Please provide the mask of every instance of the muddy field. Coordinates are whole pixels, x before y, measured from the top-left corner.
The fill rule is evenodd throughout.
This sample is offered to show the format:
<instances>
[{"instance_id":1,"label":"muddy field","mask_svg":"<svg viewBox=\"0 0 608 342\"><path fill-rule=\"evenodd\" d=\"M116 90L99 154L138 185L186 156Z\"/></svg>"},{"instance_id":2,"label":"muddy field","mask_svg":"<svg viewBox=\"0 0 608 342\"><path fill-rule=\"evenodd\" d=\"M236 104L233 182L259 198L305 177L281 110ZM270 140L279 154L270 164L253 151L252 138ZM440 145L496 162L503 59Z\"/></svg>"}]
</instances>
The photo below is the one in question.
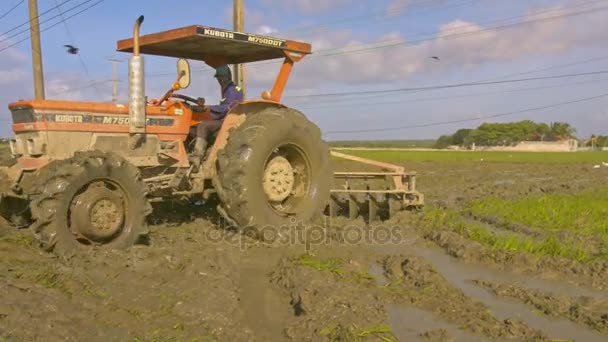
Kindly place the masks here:
<instances>
[{"instance_id":1,"label":"muddy field","mask_svg":"<svg viewBox=\"0 0 608 342\"><path fill-rule=\"evenodd\" d=\"M419 172L418 187L426 195L427 207L421 213L404 212L388 221L366 227L363 222L338 219L324 222L308 240L296 231L283 231L273 243L261 244L224 229L214 212L185 202L159 204L152 220L150 245L123 252L94 252L86 259L61 261L35 247L28 231L15 231L0 227L0 341L212 341L308 340L313 341L565 341L608 341L608 220L598 222L597 217L608 217L605 194L608 168L593 169L591 163L523 163L468 161L402 162L406 167ZM519 203L527 198L544 203L541 208L565 202L560 196L572 194L575 198L588 198L595 204L584 204L579 216L553 222L550 216L512 218L502 203ZM360 167L338 162L335 171ZM567 209L553 208L556 217Z\"/></svg>"}]
</instances>

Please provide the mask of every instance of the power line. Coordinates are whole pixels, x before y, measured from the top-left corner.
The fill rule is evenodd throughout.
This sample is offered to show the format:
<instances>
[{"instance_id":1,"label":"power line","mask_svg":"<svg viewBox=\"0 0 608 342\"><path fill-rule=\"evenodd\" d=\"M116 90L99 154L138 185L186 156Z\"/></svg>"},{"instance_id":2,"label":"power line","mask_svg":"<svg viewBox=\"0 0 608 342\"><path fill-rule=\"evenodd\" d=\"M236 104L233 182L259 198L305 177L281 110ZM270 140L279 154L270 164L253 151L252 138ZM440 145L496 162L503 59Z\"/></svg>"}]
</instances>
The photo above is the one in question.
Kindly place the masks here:
<instances>
[{"instance_id":1,"label":"power line","mask_svg":"<svg viewBox=\"0 0 608 342\"><path fill-rule=\"evenodd\" d=\"M29 28L27 28L8 36L1 40L0 39L0 43L7 41L14 37L21 35L21 34L29 32ZM65 13L72 11L81 6L94 0L87 0L83 2L72 7L65 11ZM62 14L55 15L51 17L41 21L40 24L43 24L52 20L53 19L64 16L63 15L63 13L59 12ZM57 8L62 5L58 5L53 8L53 9Z\"/></svg>"},{"instance_id":2,"label":"power line","mask_svg":"<svg viewBox=\"0 0 608 342\"><path fill-rule=\"evenodd\" d=\"M512 73L479 80L472 82L482 82L496 80L509 77L518 76L542 72L551 70L573 66L588 63L595 62L608 59L608 56L600 56L602 57L597 57L560 64L550 66L542 68L538 68L525 71L521 72ZM347 98L346 97L341 99L340 98L328 100L315 100L315 104L328 103L333 103L339 101L352 101L352 99ZM357 100L369 98L376 98L379 96L385 96L373 94L368 96L358 97ZM302 98L301 101L304 102L308 102L313 99L308 99ZM411 93L416 93L421 91L414 91Z\"/></svg>"},{"instance_id":3,"label":"power line","mask_svg":"<svg viewBox=\"0 0 608 342\"><path fill-rule=\"evenodd\" d=\"M50 9L39 14L38 16L31 19L17 26L16 26L9 30L2 33L0 33L0 36L4 36L9 33L23 26L29 25L31 22L39 18L55 9L57 7L54 7ZM72 0L67 0L63 2L58 6L61 6L69 2L74 1Z\"/></svg>"},{"instance_id":4,"label":"power line","mask_svg":"<svg viewBox=\"0 0 608 342\"><path fill-rule=\"evenodd\" d=\"M545 21L568 16L584 14L596 10L603 10L608 9L608 7L604 7L602 8L589 10L581 12L568 13L552 17L546 17L534 20L513 23L499 27L491 27L472 32L461 32L457 34L438 36L416 41L400 42L396 45L408 45L415 42L427 41L444 38L448 38L463 35L478 34L488 30L505 28L519 25L523 25L538 21ZM308 58L332 56L355 53L363 51L387 48L394 46L392 44L383 46L353 50L349 50L328 54L313 55ZM162 72L160 73L151 73L146 76L148 77L159 77L173 75L173 72ZM499 19L483 23L484 25L489 23L515 19L530 16L530 14L503 19ZM275 63L275 61L265 61L267 62L250 63L248 67L254 67L262 65ZM578 7L599 2L600 0L593 1L588 1L581 4L570 6L568 8ZM556 11L554 10L549 10L547 11L539 11L531 14L534 15L540 15ZM206 67L202 67L197 71L204 72L209 72L213 69ZM318 52L329 51L335 51L340 49L327 49L318 51ZM463 26L451 31L461 30L467 26ZM373 44L379 44L377 42Z\"/></svg>"},{"instance_id":5,"label":"power line","mask_svg":"<svg viewBox=\"0 0 608 342\"><path fill-rule=\"evenodd\" d=\"M337 93L323 93L303 95L284 96L291 98L307 98L316 97L339 96L351 95L368 94L390 93L420 90L429 90L453 88L474 86L487 85L501 84L519 82L523 82L540 80L564 78L594 75L603 74L607 74L608 70L601 70L603 71L598 71L582 73L577 73L557 75L548 76L506 80L500 81L474 82L459 83L420 87L411 87L391 89L357 91Z\"/></svg>"},{"instance_id":6,"label":"power line","mask_svg":"<svg viewBox=\"0 0 608 342\"><path fill-rule=\"evenodd\" d=\"M11 8L5 13L1 15L0 16L0 20L7 16L9 14L22 4L26 1L25 0L21 0L15 5Z\"/></svg>"},{"instance_id":7,"label":"power line","mask_svg":"<svg viewBox=\"0 0 608 342\"><path fill-rule=\"evenodd\" d=\"M429 37L416 40L404 41L387 40L375 42L370 44L361 44L359 49L344 50L347 47L320 50L316 53L336 51L332 53L317 54L309 56L308 60L316 58L335 56L349 54L353 54L366 53L372 51L400 46L408 47L412 47L414 43L419 43L442 39L480 34L488 31L504 29L539 22L544 22L565 17L581 15L607 10L608 6L589 9L577 12L564 13L550 17L545 17L496 26L483 28L469 32L462 32L462 30L468 27L475 28L479 25L484 25L533 16L538 16L557 11L555 9L540 11L530 14L515 16L507 18L497 19L481 23L477 23L469 25L464 25L447 31L456 31L456 33L438 36ZM566 7L569 9L594 4L605 0L594 0ZM263 62L250 63L249 68L275 63L277 61L267 61ZM382 43L391 43L386 45L376 46Z\"/></svg>"},{"instance_id":8,"label":"power line","mask_svg":"<svg viewBox=\"0 0 608 342\"><path fill-rule=\"evenodd\" d=\"M559 88L567 86L599 83L608 82L608 79L597 80L573 82L562 84L533 87L510 89L487 92L482 92L470 94L463 94L440 97L429 97L423 98L405 99L393 101L375 102L371 101L360 103L353 103L339 104L335 106L305 107L300 107L301 110L319 109L342 108L383 105L388 104L399 104L416 102L437 101L451 99L456 99L470 97L476 97L486 95L493 95L498 94L522 92L538 90Z\"/></svg>"},{"instance_id":9,"label":"power line","mask_svg":"<svg viewBox=\"0 0 608 342\"><path fill-rule=\"evenodd\" d=\"M291 33L300 33L303 31L316 29L320 27L328 27L332 24L347 22L351 22L355 21L359 19L366 19L372 16L380 14L384 14L384 15L396 12L402 9L422 4L434 2L439 0L423 0L421 1L409 2L409 1L402 4L393 9L388 13L384 10L351 17L342 18L338 20L333 21L319 24L314 24L303 26L291 28L283 31L279 30L277 31L284 34Z\"/></svg>"},{"instance_id":10,"label":"power line","mask_svg":"<svg viewBox=\"0 0 608 342\"><path fill-rule=\"evenodd\" d=\"M91 5L78 12L67 17L63 20L45 28L39 31L42 32L46 31L60 24L64 21L68 21L67 20L84 12L91 8L92 8L106 0L98 0L98 1ZM1 49L0 48L0 52L2 52L27 40L30 39L30 36L27 37L22 39L16 42ZM89 0L87 1L91 1L93 0Z\"/></svg>"},{"instance_id":11,"label":"power line","mask_svg":"<svg viewBox=\"0 0 608 342\"><path fill-rule=\"evenodd\" d=\"M65 19L63 13L59 7L59 5L58 0L54 0L62 22L63 22L68 38L72 44L73 45L78 45L73 37ZM77 56L81 65L85 72L89 80L89 82L93 82L92 78L89 72L89 70L79 52L78 51ZM96 92L98 97L101 98L101 93L97 87L98 86L94 86L94 88Z\"/></svg>"},{"instance_id":12,"label":"power line","mask_svg":"<svg viewBox=\"0 0 608 342\"><path fill-rule=\"evenodd\" d=\"M436 126L459 123L474 121L485 119L509 116L519 114L530 112L558 107L571 104L589 101L601 98L608 96L608 92L600 95L575 100L562 102L553 104L520 110L507 112L491 115L465 119L452 120L439 122L402 126L368 129L333 131L326 132L325 135L336 134L358 133L379 132L391 131L408 129L429 127Z\"/></svg>"},{"instance_id":13,"label":"power line","mask_svg":"<svg viewBox=\"0 0 608 342\"><path fill-rule=\"evenodd\" d=\"M489 81L514 76L523 75L541 72L556 69L604 60L608 60L608 56L601 56L588 59L581 60L549 66L548 67L532 69L521 72L513 73L475 81L469 82L467 83L476 83ZM350 94L339 93L344 95L345 99L337 98L329 100L315 100L315 104L326 103L333 103L337 101L352 101L352 99L345 98L350 95L357 95L359 92L353 94L349 93ZM431 85L427 87L419 87L414 89L423 89L416 91L412 91L412 93L427 90L435 90ZM308 102L313 99L308 99L306 95L303 95L297 99ZM372 94L362 98L376 98L383 95ZM109 82L106 80L92 82L95 83ZM159 74L146 75L149 77L159 76ZM92 86L88 84L80 87L79 88ZM295 95L293 96L286 96L287 98L297 96L299 95ZM554 78L554 76L549 76L550 78ZM66 92L74 91L72 89ZM561 77L564 75L556 75ZM367 94L370 92L363 92ZM171 73L172 76L175 73ZM436 89L442 89L441 87ZM357 99L362 99L361 97Z\"/></svg>"},{"instance_id":14,"label":"power line","mask_svg":"<svg viewBox=\"0 0 608 342\"><path fill-rule=\"evenodd\" d=\"M481 0L459 0L463 2L454 2L441 5L444 0L425 0L427 1L407 2L396 7L388 11L383 10L352 17L344 18L320 25L309 25L298 28L294 28L284 31L279 31L281 34L294 33L302 34L302 31L311 31L307 34L314 33L320 33L329 31L332 25L344 23L351 23L364 20L367 22L373 22L384 19L386 23L391 21L388 17L398 18L405 14L415 14L419 15L425 13L437 13L434 10L454 8L466 5ZM411 11L404 12L404 9L408 8L413 7ZM427 7L422 7L426 4L430 5ZM433 4L440 5L433 7Z\"/></svg>"},{"instance_id":15,"label":"power line","mask_svg":"<svg viewBox=\"0 0 608 342\"><path fill-rule=\"evenodd\" d=\"M316 51L315 53L325 52L325 54L315 54L308 57L308 60L316 58L358 53L364 53L368 51L394 47L401 45L409 47L414 43L424 42L429 41L446 38L457 37L463 35L473 35L482 33L486 31L495 30L533 23L539 21L547 21L563 17L585 14L594 11L598 11L608 9L608 7L601 7L592 9L586 11L567 13L552 17L545 17L533 20L523 21L513 23L506 25L491 27L471 32L458 32L468 27L476 27L479 25L484 25L533 16L538 16L557 11L555 9L539 11L522 15L514 16L506 18L502 18L484 22L461 26L443 32L457 32L456 34L429 37L413 41L409 41L405 42L401 41L388 45L368 47L371 45L376 45L380 43L386 43L395 42L395 39L375 42L371 44L360 44L361 49L345 50L347 47L325 49ZM605 0L593 0L566 7L568 9L589 5L604 1ZM247 67L254 67L276 63L279 61L264 61L251 63ZM156 74L149 74L152 76L162 76L173 75L173 73L165 72ZM197 71L208 72L213 70L207 67L202 67ZM326 53L332 51L338 51L333 53ZM435 31L428 34L435 34Z\"/></svg>"},{"instance_id":16,"label":"power line","mask_svg":"<svg viewBox=\"0 0 608 342\"><path fill-rule=\"evenodd\" d=\"M544 22L566 17L576 16L608 10L608 6L589 9L576 12L565 13L549 17L545 17L490 27L483 28L470 32L458 32L451 34L429 37L416 40L404 41L378 46L368 46L391 41L382 41L367 45L361 45L360 49L345 50L345 48L330 49L318 51L323 52L338 51L337 52L312 55L308 57L308 60L316 58L335 56L349 54L355 54L366 53L372 51L400 46L409 47L413 47L415 43L419 43L448 38L454 38L475 35L490 31L499 30L539 22ZM499 19L488 22L482 23L484 25L489 23L493 23L525 17L530 15L524 15L503 19ZM275 63L275 61L267 61L265 62L251 63L250 68ZM472 24L459 27L448 31L462 31L464 28L477 26L479 24ZM596 3L601 1L590 1L578 5L570 6L570 8ZM537 16L556 11L550 10L548 11L540 11L532 15Z\"/></svg>"},{"instance_id":17,"label":"power line","mask_svg":"<svg viewBox=\"0 0 608 342\"><path fill-rule=\"evenodd\" d=\"M556 16L543 18L521 22L513 23L499 27L491 27L471 32L465 32L465 34L477 34L494 29L500 29L508 27L512 27L518 25L523 25L538 21L545 21L567 16L578 15L588 13L591 11L596 11L608 9L608 7L603 7L581 12L568 13ZM449 38L455 36L463 35L463 32L457 34L438 36L425 39L425 41L443 38ZM147 77L153 77L173 75L175 73L170 73L153 73L147 74ZM361 50L369 50L370 48L348 51L331 54L333 56L343 54L355 53ZM495 20L491 22L497 22L529 16L529 14L527 15ZM271 60L270 62L252 63L248 67L253 67L265 64L275 63ZM570 8L577 7L583 5L588 5L599 1L591 1L568 7ZM538 11L532 15L540 15L555 11L554 9L549 11ZM203 67L200 71L203 72L207 72L212 69ZM309 58L328 56L330 55L314 55ZM372 48L370 49L379 49L391 46L381 46ZM400 42L399 44L413 43L412 41L407 42ZM320 50L323 51L334 51L338 49L329 49L327 50ZM556 68L562 66L555 66L550 68ZM528 73L538 72L536 71L529 71ZM585 61L580 62L574 62L577 63L584 63ZM459 27L458 30L460 30L464 27ZM288 97L295 97L293 96L285 96ZM506 75L501 77L508 77ZM599 58L603 59L604 57Z\"/></svg>"},{"instance_id":18,"label":"power line","mask_svg":"<svg viewBox=\"0 0 608 342\"><path fill-rule=\"evenodd\" d=\"M63 94L71 93L75 91L91 88L95 87L96 85L101 84L112 82L112 79L105 79L107 80L102 80L96 81L84 86L80 86L74 89L68 89L52 93L54 97L55 96Z\"/></svg>"},{"instance_id":19,"label":"power line","mask_svg":"<svg viewBox=\"0 0 608 342\"><path fill-rule=\"evenodd\" d=\"M432 37L409 41L402 41L390 44L357 49L319 55L315 57L326 57L347 54L357 54L382 49L391 48L399 46L411 46L415 43L427 42L439 39L468 36L474 35L490 31L500 30L521 25L525 25L538 22L543 22L561 18L600 12L608 9L608 5L607 7L602 7L564 14L525 21L518 22L491 27L483 28L470 32L462 32ZM460 31L465 26L455 29Z\"/></svg>"}]
</instances>

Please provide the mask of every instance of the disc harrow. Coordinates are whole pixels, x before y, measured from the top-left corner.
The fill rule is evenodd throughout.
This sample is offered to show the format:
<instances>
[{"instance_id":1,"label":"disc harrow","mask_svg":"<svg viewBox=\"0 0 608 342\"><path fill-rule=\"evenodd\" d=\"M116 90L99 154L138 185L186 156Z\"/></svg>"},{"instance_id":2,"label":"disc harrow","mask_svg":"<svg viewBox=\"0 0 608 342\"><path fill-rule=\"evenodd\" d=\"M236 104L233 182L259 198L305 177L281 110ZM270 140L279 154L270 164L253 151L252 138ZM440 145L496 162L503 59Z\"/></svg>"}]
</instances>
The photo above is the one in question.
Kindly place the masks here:
<instances>
[{"instance_id":1,"label":"disc harrow","mask_svg":"<svg viewBox=\"0 0 608 342\"><path fill-rule=\"evenodd\" d=\"M361 217L368 223L390 219L396 212L421 208L424 204L424 195L416 190L416 172L406 172L403 167L347 154L331 150L331 156L377 167L382 171L356 172L334 172L334 180L341 184L336 188L331 189L330 199L326 208L326 215L333 217L341 216L353 219Z\"/></svg>"}]
</instances>

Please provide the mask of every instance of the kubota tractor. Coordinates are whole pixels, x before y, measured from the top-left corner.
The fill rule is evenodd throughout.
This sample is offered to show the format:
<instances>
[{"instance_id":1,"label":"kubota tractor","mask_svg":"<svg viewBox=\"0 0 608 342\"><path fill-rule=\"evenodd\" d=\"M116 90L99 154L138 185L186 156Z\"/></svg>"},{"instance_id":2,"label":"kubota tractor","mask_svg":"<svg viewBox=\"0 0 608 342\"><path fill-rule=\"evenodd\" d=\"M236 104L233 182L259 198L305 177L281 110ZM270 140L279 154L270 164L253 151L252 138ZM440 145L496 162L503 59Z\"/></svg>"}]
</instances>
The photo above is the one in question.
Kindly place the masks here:
<instances>
[{"instance_id":1,"label":"kubota tractor","mask_svg":"<svg viewBox=\"0 0 608 342\"><path fill-rule=\"evenodd\" d=\"M13 186L0 197L0 214L17 227L29 227L43 248L60 254L77 252L96 246L108 248L128 248L148 233L146 221L152 209L149 202L182 196L201 195L206 198L215 194L219 199L218 212L234 226L255 228L309 223L321 215L347 213L352 217L364 215L370 220L384 212L390 213L406 208L422 206L423 196L415 190L415 175L404 172L403 168L367 160L334 152L334 156L379 166L389 172L332 172L331 153L321 136L320 129L301 113L279 102L293 65L311 52L311 46L305 43L196 25L140 36L139 32L143 17L136 21L132 38L117 41L117 51L132 53L129 63L129 104L123 104L40 100L10 103L15 136L9 145L17 164L4 169ZM192 138L188 135L193 121L210 119L209 113L193 113L190 104L197 100L176 92L188 87L191 80L188 59L204 62L212 67L227 64L246 63L281 58L283 62L273 87L258 99L244 101L230 110L199 168L188 161ZM178 78L157 105L146 103L143 61L141 54L177 57ZM365 179L389 179L390 185L385 189L370 189ZM345 187L331 190L334 177L347 180ZM365 181L348 184L350 179ZM362 188L352 187L356 184L364 184Z\"/></svg>"}]
</instances>

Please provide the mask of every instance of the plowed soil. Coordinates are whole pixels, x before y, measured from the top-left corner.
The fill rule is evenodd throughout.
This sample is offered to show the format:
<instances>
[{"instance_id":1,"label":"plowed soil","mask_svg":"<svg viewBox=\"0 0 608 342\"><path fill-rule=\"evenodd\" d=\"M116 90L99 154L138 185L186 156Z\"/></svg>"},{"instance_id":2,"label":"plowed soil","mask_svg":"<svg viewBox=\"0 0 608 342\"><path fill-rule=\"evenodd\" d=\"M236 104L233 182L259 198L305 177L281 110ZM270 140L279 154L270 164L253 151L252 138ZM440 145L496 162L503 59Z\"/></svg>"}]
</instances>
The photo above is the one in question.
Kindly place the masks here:
<instances>
[{"instance_id":1,"label":"plowed soil","mask_svg":"<svg viewBox=\"0 0 608 342\"><path fill-rule=\"evenodd\" d=\"M223 228L210 206L181 202L156 204L151 220L150 244L125 251L92 251L87 258L60 260L38 249L28 231L0 226L0 340L15 341L337 341L608 341L608 270L605 255L586 261L560 256L492 246L462 230L470 225L476 225L499 237L507 233L539 240L546 230L472 215L465 210L469 204L493 195L509 201L536 194L575 193L604 186L608 177L608 168L596 170L585 164L540 164L464 162L408 162L402 164L420 174L417 188L427 196L425 212L402 212L389 220L366 227L362 220L349 221L341 217L325 221L312 236L283 231L274 242L262 244ZM440 213L454 212L464 223L457 229L427 214L426 209ZM336 170L357 170L366 169L355 164L337 163ZM603 247L589 243L590 249Z\"/></svg>"}]
</instances>

